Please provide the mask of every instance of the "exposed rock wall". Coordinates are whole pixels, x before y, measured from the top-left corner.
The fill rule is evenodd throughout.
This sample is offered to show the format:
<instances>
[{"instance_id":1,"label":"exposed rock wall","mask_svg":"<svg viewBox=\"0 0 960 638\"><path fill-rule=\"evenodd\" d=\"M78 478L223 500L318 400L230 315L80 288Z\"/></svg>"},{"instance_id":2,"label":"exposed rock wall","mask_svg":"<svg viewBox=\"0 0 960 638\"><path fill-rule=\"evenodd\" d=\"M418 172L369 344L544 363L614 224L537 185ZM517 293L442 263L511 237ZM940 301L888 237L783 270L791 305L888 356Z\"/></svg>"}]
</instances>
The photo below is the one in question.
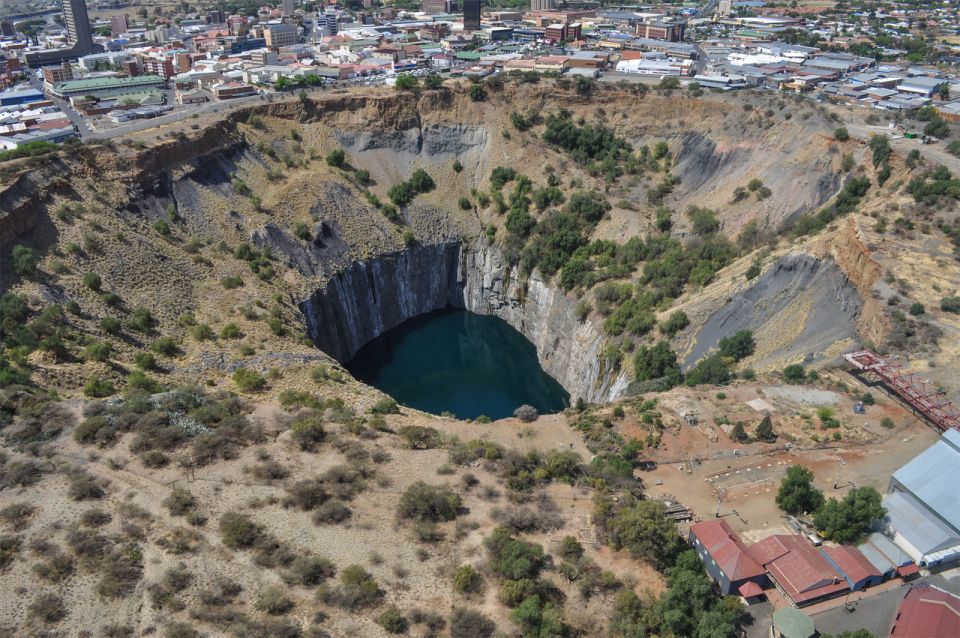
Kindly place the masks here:
<instances>
[{"instance_id":1,"label":"exposed rock wall","mask_svg":"<svg viewBox=\"0 0 960 638\"><path fill-rule=\"evenodd\" d=\"M480 241L470 246L453 242L413 247L402 252L383 255L369 261L355 262L329 279L323 287L300 304L311 336L318 347L341 362L347 361L364 345L381 334L418 315L448 306L461 307L473 312L498 316L522 333L536 347L541 364L570 394L573 400L604 401L623 393L627 385L626 374L604 368L601 355L604 341L602 333L589 322L579 323L574 312L575 302L536 277L524 282L510 270L499 249Z\"/></svg>"}]
</instances>

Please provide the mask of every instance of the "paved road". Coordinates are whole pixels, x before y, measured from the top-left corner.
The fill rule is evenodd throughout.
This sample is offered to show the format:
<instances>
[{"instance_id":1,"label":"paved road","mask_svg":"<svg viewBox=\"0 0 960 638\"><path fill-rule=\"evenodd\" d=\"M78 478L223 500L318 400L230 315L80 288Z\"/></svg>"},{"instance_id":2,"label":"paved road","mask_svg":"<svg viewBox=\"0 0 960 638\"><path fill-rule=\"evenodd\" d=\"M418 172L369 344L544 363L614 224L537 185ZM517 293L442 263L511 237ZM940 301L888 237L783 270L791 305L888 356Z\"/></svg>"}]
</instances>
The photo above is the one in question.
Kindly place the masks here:
<instances>
[{"instance_id":1,"label":"paved road","mask_svg":"<svg viewBox=\"0 0 960 638\"><path fill-rule=\"evenodd\" d=\"M960 595L960 567L942 573L925 577L911 583L871 596L867 590L866 597L856 602L851 613L842 606L812 616L819 633L838 634L845 631L855 631L865 628L875 636L884 636L888 635L900 603L911 585L921 582L925 582L956 595Z\"/></svg>"}]
</instances>

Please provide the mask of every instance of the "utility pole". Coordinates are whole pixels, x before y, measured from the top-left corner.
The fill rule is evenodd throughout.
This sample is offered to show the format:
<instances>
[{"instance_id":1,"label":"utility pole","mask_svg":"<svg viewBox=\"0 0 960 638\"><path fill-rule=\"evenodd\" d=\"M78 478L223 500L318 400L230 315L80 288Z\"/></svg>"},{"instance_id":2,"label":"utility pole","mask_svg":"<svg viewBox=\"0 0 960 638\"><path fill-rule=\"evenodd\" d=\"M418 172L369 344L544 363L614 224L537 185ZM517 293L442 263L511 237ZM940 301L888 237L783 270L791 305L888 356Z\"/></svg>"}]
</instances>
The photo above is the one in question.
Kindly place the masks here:
<instances>
[{"instance_id":1,"label":"utility pole","mask_svg":"<svg viewBox=\"0 0 960 638\"><path fill-rule=\"evenodd\" d=\"M838 465L837 472L833 487L834 490L838 489L841 469L845 463L842 458L838 460Z\"/></svg>"},{"instance_id":2,"label":"utility pole","mask_svg":"<svg viewBox=\"0 0 960 638\"><path fill-rule=\"evenodd\" d=\"M715 518L720 518L721 499L725 490L722 488L717 495L717 505L715 514Z\"/></svg>"}]
</instances>

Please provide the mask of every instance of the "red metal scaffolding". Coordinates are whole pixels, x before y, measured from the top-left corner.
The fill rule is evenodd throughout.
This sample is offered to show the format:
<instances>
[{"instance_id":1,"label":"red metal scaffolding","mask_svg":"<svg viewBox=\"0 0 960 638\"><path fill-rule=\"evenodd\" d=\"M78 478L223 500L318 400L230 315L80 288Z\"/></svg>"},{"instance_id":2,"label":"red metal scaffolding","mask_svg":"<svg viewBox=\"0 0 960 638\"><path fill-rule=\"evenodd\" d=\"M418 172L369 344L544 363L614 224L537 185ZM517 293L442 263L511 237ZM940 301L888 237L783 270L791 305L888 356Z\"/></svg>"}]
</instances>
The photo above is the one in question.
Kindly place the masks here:
<instances>
[{"instance_id":1,"label":"red metal scaffolding","mask_svg":"<svg viewBox=\"0 0 960 638\"><path fill-rule=\"evenodd\" d=\"M951 428L960 431L960 412L942 391L936 389L927 381L915 378L913 372L881 358L870 350L855 351L842 356L860 372L873 377L880 382L928 419L931 423L941 431Z\"/></svg>"}]
</instances>

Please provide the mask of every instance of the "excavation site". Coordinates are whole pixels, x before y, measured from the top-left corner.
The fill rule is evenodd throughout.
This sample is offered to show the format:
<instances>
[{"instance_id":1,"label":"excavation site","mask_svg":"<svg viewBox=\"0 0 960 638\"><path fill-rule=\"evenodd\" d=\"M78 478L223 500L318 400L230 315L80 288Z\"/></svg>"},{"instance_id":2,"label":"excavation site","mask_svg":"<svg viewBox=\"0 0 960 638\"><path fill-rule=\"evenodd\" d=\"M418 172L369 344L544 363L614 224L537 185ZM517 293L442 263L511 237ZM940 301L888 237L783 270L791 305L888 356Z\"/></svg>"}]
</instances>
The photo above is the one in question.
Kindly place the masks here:
<instances>
[{"instance_id":1,"label":"excavation site","mask_svg":"<svg viewBox=\"0 0 960 638\"><path fill-rule=\"evenodd\" d=\"M364 87L271 94L244 106L0 166L0 636L737 636L744 626L768 626L774 610L717 590L689 540L691 524L720 517L739 533L785 529L775 496L788 467L806 465L831 499L863 485L885 491L892 471L938 439L927 420L880 383L857 374L842 355L865 350L916 373L945 397L958 391L958 226L951 186L960 161L935 144L908 158L914 139L882 140L861 111L782 92L689 90L634 83L568 82L507 73L482 85L459 79L435 88Z\"/></svg>"}]
</instances>

